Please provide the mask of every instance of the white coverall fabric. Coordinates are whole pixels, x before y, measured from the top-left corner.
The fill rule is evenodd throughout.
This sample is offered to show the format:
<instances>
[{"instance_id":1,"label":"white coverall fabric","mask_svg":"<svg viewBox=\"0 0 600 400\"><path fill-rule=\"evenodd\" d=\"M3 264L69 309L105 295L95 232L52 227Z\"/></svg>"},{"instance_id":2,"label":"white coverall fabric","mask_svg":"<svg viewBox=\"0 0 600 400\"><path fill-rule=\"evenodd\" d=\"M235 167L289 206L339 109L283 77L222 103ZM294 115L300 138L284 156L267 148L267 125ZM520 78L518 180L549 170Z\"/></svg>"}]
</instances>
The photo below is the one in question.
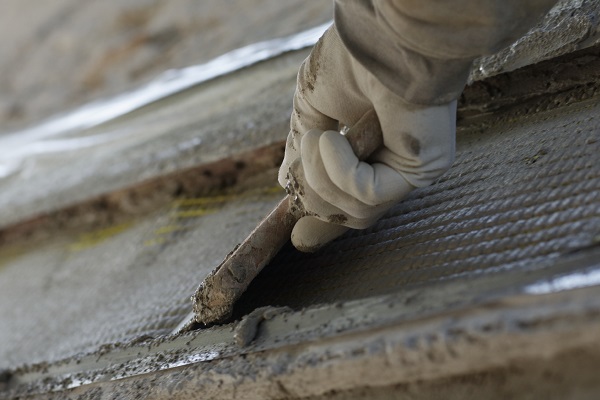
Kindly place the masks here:
<instances>
[{"instance_id":1,"label":"white coverall fabric","mask_svg":"<svg viewBox=\"0 0 600 400\"><path fill-rule=\"evenodd\" d=\"M301 187L298 196L309 215L301 219L292 232L292 243L301 250L312 251L343 233L345 229L335 225L360 229L370 226L392 206L416 187L429 185L451 166L455 153L456 100L463 89L472 60L476 57L498 49L524 33L541 14L553 4L555 0L513 1L444 0L352 1L337 0L335 11L335 24L324 34L300 68L285 156L279 175L280 185L286 186L291 175ZM374 108L379 118L384 138L384 146L366 162L360 162L343 136L337 132L340 125L352 126L369 110ZM467 2L470 8L460 10Z\"/></svg>"},{"instance_id":2,"label":"white coverall fabric","mask_svg":"<svg viewBox=\"0 0 600 400\"><path fill-rule=\"evenodd\" d=\"M389 89L409 102L419 104L443 104L458 98L463 89L473 60L480 56L495 53L523 36L558 0L335 0L334 17L336 28L347 50L369 71Z\"/></svg>"}]
</instances>

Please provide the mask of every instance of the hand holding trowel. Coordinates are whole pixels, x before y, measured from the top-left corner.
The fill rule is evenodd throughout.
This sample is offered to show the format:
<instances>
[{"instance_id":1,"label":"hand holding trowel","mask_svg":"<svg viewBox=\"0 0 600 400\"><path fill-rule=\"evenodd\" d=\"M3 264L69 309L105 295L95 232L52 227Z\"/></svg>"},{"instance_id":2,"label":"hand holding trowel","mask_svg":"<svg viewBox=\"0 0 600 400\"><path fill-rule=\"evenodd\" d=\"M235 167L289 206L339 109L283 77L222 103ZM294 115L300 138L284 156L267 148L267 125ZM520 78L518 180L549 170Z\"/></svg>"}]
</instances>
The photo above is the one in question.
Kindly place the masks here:
<instances>
[{"instance_id":1,"label":"hand holding trowel","mask_svg":"<svg viewBox=\"0 0 600 400\"><path fill-rule=\"evenodd\" d=\"M289 239L293 228L298 219L306 215L304 210L296 195L301 188L292 182L287 188L288 194L270 214L259 224L249 236L228 255L222 263L205 278L192 298L195 322L207 325L223 321L231 314L234 304L261 270L278 252ZM381 130L376 113L372 110L364 115L345 135L359 159L364 160L383 144Z\"/></svg>"},{"instance_id":2,"label":"hand holding trowel","mask_svg":"<svg viewBox=\"0 0 600 400\"><path fill-rule=\"evenodd\" d=\"M456 114L457 101L466 83L475 57L493 53L525 32L554 4L555 0L513 2L502 14L495 13L495 2L474 2L469 10L470 20L479 22L481 14L487 16L488 25L479 26L479 35L464 35L471 27L464 24L464 10L456 11L455 2L449 2L441 15L438 4L420 7L418 22L411 18L413 3L380 2L370 7L361 7L362 2L336 2L336 21L319 40L299 70L285 158L279 176L279 184L286 185L286 172L292 171L297 180L288 185L289 195L216 270L207 277L193 297L195 321L207 324L222 321L251 281L289 239L299 249L313 249L340 235L346 227L365 228L372 225L391 207L416 188L430 185L451 167L455 157ZM338 121L359 121L348 134L351 147L333 131ZM377 110L377 123L367 121L369 117L358 118L369 109ZM355 156L365 158L383 143L367 163L358 163ZM341 210L340 214L331 214L331 209Z\"/></svg>"},{"instance_id":3,"label":"hand holding trowel","mask_svg":"<svg viewBox=\"0 0 600 400\"><path fill-rule=\"evenodd\" d=\"M342 234L348 228L364 229L374 224L386 211L416 188L430 184L451 166L454 156L456 101L432 105L414 104L391 90L348 53L333 26L320 39L299 70L285 155L278 177L279 183L288 189L289 195L216 270L205 279L193 297L194 307L193 319L199 323L210 324L224 320L231 312L234 304L258 273L290 238L295 247L302 250L313 251ZM351 127L345 139L335 131L340 121Z\"/></svg>"}]
</instances>

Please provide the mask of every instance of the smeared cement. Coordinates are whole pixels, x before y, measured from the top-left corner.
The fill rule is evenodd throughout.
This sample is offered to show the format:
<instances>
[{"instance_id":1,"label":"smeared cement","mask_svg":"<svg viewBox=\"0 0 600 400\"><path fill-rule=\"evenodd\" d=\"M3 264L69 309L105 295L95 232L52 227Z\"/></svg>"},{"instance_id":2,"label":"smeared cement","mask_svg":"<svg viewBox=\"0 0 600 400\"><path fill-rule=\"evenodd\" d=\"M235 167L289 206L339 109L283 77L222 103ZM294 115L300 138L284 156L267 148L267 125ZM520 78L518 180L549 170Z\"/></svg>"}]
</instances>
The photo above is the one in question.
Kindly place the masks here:
<instances>
[{"instance_id":1,"label":"smeared cement","mask_svg":"<svg viewBox=\"0 0 600 400\"><path fill-rule=\"evenodd\" d=\"M459 389L466 380L475 379L482 374L491 376L498 371L520 371L537 379L529 383L533 390L522 397L517 391L523 381L503 382L505 390L516 394L516 398L527 398L532 393L548 393L544 382L553 378L537 372L547 370L569 378L560 382L559 391L547 398L560 398L566 393L598 387L585 370L579 372L576 379L561 367L561 360L580 354L580 362L594 362L599 358L596 350L581 356L586 348L593 349L600 330L598 288L541 296L514 296L489 302L483 307L469 307L435 316L424 315L411 321L402 316L406 303L403 295L312 308L298 312L283 310L262 321L252 343L235 343L236 329L226 326L146 343L113 346L95 355L65 361L59 364L24 369L9 377L7 384L13 395L39 393L35 398L59 398L67 396L90 399L127 398L160 399L166 397L177 399L197 398L199 394L208 399L304 398L314 396L333 397L348 392L352 394L388 393L390 385L402 393L423 386L416 394L424 396L442 382ZM576 387L582 380L587 382L585 387Z\"/></svg>"},{"instance_id":2,"label":"smeared cement","mask_svg":"<svg viewBox=\"0 0 600 400\"><path fill-rule=\"evenodd\" d=\"M255 192L239 195L182 199L141 220L74 235L66 232L33 247L25 245L13 254L0 257L0 320L9 322L0 324L0 369L38 362L53 362L74 354L100 348L102 344L128 341L141 336L167 335L191 309L190 297L200 282L224 257L225 249L233 249L284 195L283 190L268 186ZM275 182L274 170L268 181Z\"/></svg>"}]
</instances>

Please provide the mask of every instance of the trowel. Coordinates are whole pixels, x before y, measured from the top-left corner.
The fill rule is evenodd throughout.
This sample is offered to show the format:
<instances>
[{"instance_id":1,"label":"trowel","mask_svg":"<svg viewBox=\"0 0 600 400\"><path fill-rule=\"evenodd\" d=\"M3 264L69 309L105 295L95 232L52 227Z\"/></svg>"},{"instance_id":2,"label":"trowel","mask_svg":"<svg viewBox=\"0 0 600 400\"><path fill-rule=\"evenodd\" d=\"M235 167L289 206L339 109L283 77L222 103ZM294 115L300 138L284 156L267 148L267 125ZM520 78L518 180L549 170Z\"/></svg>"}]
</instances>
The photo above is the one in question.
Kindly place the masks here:
<instances>
[{"instance_id":1,"label":"trowel","mask_svg":"<svg viewBox=\"0 0 600 400\"><path fill-rule=\"evenodd\" d=\"M193 305L193 311L174 331L184 331L190 329L196 322L206 326L223 322L231 315L235 303L245 291L252 281L290 239L292 230L299 218L308 215L303 208L296 195L294 185L288 185L287 189L288 194L262 222L251 232L249 236L230 253L226 257L202 282L192 297ZM345 133L345 135L359 159L364 160L383 144L383 140L380 126L375 110L370 110L362 116L360 120Z\"/></svg>"}]
</instances>

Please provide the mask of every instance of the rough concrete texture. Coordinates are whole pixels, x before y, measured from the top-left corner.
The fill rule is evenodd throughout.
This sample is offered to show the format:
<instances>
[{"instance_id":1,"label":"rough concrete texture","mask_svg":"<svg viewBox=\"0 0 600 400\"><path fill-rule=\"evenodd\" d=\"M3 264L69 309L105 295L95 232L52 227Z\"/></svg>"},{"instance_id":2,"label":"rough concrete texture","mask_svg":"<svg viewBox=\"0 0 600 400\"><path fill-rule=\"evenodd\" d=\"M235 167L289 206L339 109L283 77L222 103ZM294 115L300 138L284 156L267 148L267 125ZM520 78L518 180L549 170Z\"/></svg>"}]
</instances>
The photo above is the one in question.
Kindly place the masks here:
<instances>
[{"instance_id":1,"label":"rough concrete texture","mask_svg":"<svg viewBox=\"0 0 600 400\"><path fill-rule=\"evenodd\" d=\"M169 189L160 210L96 230L91 223L80 237L67 228L33 244L17 240L0 249L0 320L10 322L0 324L0 370L0 397L11 397L10 389L24 395L51 388L61 391L38 398L198 398L337 398L403 395L427 399L444 390L452 398L467 396L591 398L598 393L593 373L598 367L598 286L552 294L561 279L574 279L580 285L597 285L598 197L598 48L567 56L526 72L518 71L473 84L463 97L457 168L434 186L415 193L375 230L351 234L338 242L343 252L316 255L328 268L311 270L312 260L299 261L291 248L282 253L281 264L292 258L291 270L271 271L258 279L239 315L260 305L292 305L297 311L253 318L257 326L232 324L172 337L165 336L192 310L188 298L201 280L243 238L281 197L271 192L275 171L262 183L245 184L264 189L242 196L189 198L170 204L182 191ZM164 100L121 119L73 136L118 133L119 140L89 150L30 158L21 171L2 184L0 223L2 227L155 177L213 161L285 138L295 71L306 51L281 57ZM579 19L578 11L593 16L599 2L564 2L550 18L566 18L568 30L558 22L539 36L542 44L561 43L555 55L588 44L595 33L595 18ZM518 56L501 57L500 64L522 65L532 43ZM366 254L334 265L349 245ZM522 295L532 284L551 288L549 295ZM515 198L503 189L515 181L523 191ZM394 276L406 253L412 254L403 275ZM477 203L464 200L488 184ZM562 42L544 41L558 31ZM472 221L479 223L476 234L469 235ZM419 270L418 258L433 268ZM479 153L487 145L503 150ZM372 274L383 265L389 275ZM109 203L92 203L103 211ZM52 3L68 7L68 1Z\"/></svg>"},{"instance_id":2,"label":"rough concrete texture","mask_svg":"<svg viewBox=\"0 0 600 400\"><path fill-rule=\"evenodd\" d=\"M281 197L282 192L239 198L211 198L183 200L139 222L134 221L76 236L63 235L36 246L9 249L0 266L0 294L2 304L0 320L11 322L0 324L0 369L32 362L53 361L109 343L128 341L142 335L166 334L178 324L191 309L189 298L201 280L221 261L225 254L244 238Z\"/></svg>"},{"instance_id":3,"label":"rough concrete texture","mask_svg":"<svg viewBox=\"0 0 600 400\"><path fill-rule=\"evenodd\" d=\"M290 34L320 24L332 18L330 1L317 2L258 0L245 1L233 0L222 3L218 1L166 0L89 1L59 0L44 4L29 0L5 0L0 18L0 35L10 38L0 50L0 68L3 72L0 82L0 132L25 125L100 97L115 95L145 82L164 70L201 63L232 49L257 41ZM486 59L474 73L474 79L529 64L532 58L544 59L569 52L597 37L597 1L562 0L549 17L536 28L534 35L494 57Z\"/></svg>"},{"instance_id":4,"label":"rough concrete texture","mask_svg":"<svg viewBox=\"0 0 600 400\"><path fill-rule=\"evenodd\" d=\"M511 46L491 56L487 56L476 61L470 77L471 82L509 71L517 69L529 64L549 59L597 44L600 40L600 22L598 18L600 14L600 5L597 1L575 0L560 0L538 25L532 28L530 32Z\"/></svg>"},{"instance_id":5,"label":"rough concrete texture","mask_svg":"<svg viewBox=\"0 0 600 400\"><path fill-rule=\"evenodd\" d=\"M522 359L513 365L502 368L493 368L487 371L448 378L382 387L372 387L346 391L333 391L321 396L307 397L306 400L431 400L443 399L448 400L481 399L497 400L512 399L534 400L545 399L597 400L600 387L596 371L600 361L599 355L586 349L576 349L553 357L531 360Z\"/></svg>"},{"instance_id":6,"label":"rough concrete texture","mask_svg":"<svg viewBox=\"0 0 600 400\"><path fill-rule=\"evenodd\" d=\"M84 148L37 155L25 158L17 173L0 181L2 192L0 199L0 227L4 227L50 210L56 210L98 195L134 185L147 179L202 164L206 164L283 139L287 130L297 68L308 52L299 52L248 69L164 100L117 121L60 138L77 140L105 135L114 135L113 139L103 144Z\"/></svg>"},{"instance_id":7,"label":"rough concrete texture","mask_svg":"<svg viewBox=\"0 0 600 400\"><path fill-rule=\"evenodd\" d=\"M229 0L225 2L211 0L199 2L192 0L141 0L99 1L59 0L42 3L32 0L4 0L0 17L0 35L6 39L0 51L0 133L11 127L21 126L97 98L118 94L141 84L167 69L184 67L207 61L228 51L255 42L291 34L320 24L331 18L332 5L329 1L307 2L299 0Z\"/></svg>"},{"instance_id":8,"label":"rough concrete texture","mask_svg":"<svg viewBox=\"0 0 600 400\"><path fill-rule=\"evenodd\" d=\"M365 301L312 308L296 313L284 311L260 323L258 338L248 347L235 347L233 331L223 327L151 343L108 349L95 355L94 360L78 359L84 367L96 364L96 371L69 374L69 364L43 366L19 372L8 381L13 396L39 394L36 398L68 398L91 399L118 398L161 399L191 399L200 396L209 399L242 399L339 398L345 394L358 398L368 398L371 393L382 396L392 392L427 399L446 387L452 399L469 392L476 394L492 391L520 398L587 398L599 387L593 369L575 372L564 368L580 361L580 366L593 366L599 360L595 344L599 331L598 287L540 296L514 296L479 307L472 307L435 316L400 322L404 306L402 300L393 296ZM176 352L169 352L169 343L188 341L175 346ZM118 371L122 372L121 379L107 382ZM198 343L211 350L198 353Z\"/></svg>"}]
</instances>

